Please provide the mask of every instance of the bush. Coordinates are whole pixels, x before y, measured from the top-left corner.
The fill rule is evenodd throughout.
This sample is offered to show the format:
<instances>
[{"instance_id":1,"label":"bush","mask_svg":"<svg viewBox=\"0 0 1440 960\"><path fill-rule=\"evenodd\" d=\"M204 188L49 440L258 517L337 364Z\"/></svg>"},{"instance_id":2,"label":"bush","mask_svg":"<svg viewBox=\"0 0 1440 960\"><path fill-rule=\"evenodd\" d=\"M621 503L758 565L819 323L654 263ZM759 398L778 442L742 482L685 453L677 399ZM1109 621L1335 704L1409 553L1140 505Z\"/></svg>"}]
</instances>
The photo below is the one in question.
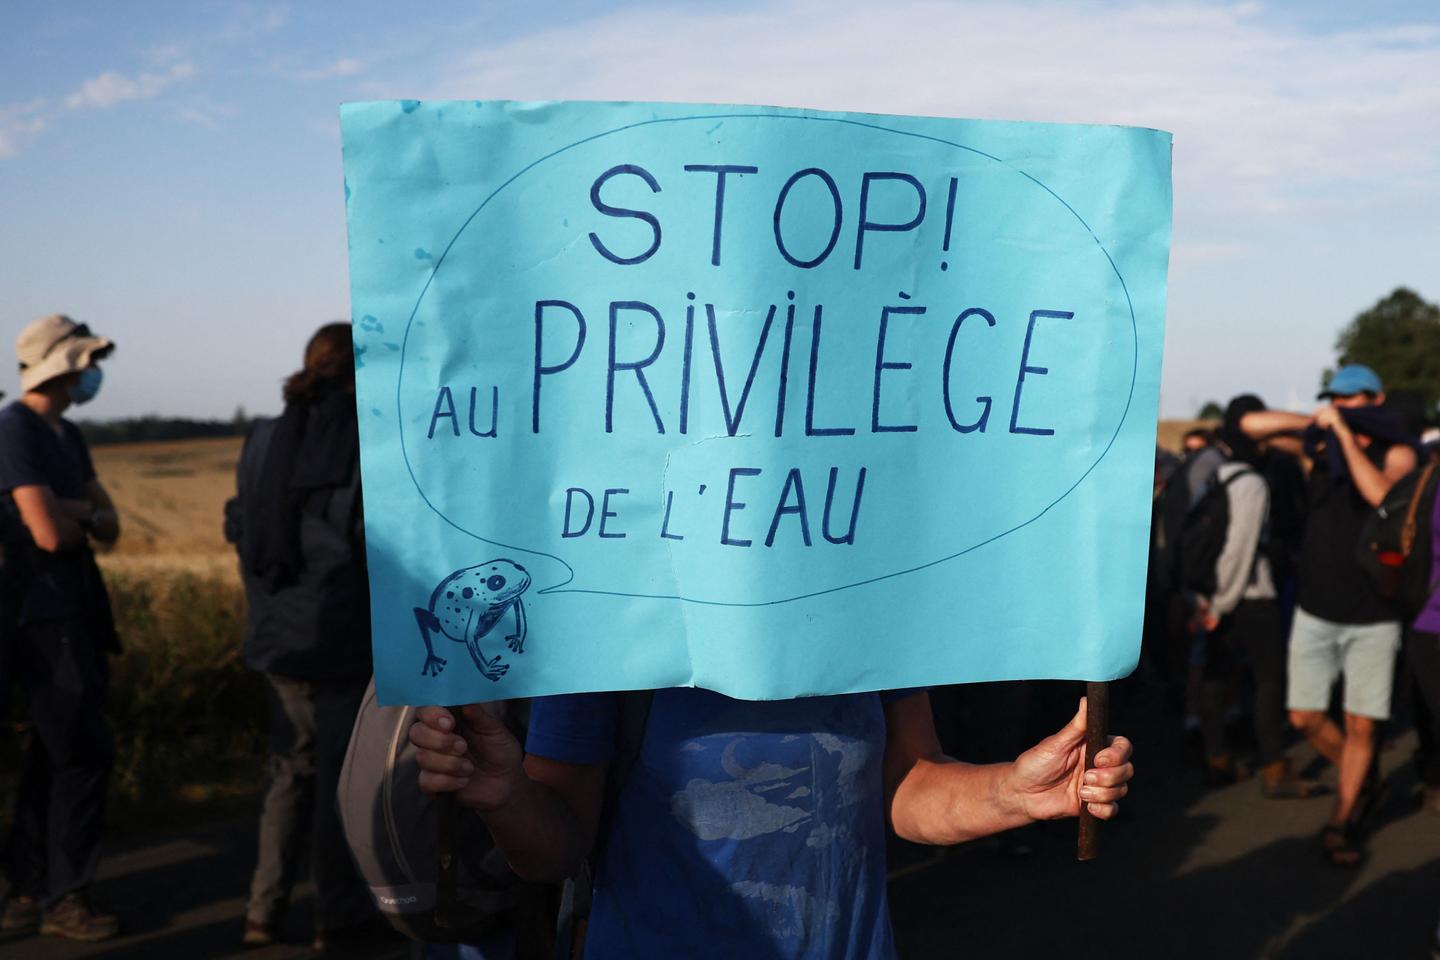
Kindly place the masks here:
<instances>
[{"instance_id":1,"label":"bush","mask_svg":"<svg viewBox=\"0 0 1440 960\"><path fill-rule=\"evenodd\" d=\"M242 587L232 582L180 572L164 580L131 576L110 578L110 590L125 653L114 661L110 713L118 747L112 794L119 812L253 789L260 783L266 747L268 723L262 681L244 667L242 656L245 604Z\"/></svg>"},{"instance_id":2,"label":"bush","mask_svg":"<svg viewBox=\"0 0 1440 960\"><path fill-rule=\"evenodd\" d=\"M196 803L253 795L263 787L268 723L262 680L243 666L242 647L245 611L243 589L235 582L180 572L171 574L106 576L125 653L113 659L109 714L118 752L111 783L111 818L126 822L163 820ZM0 768L18 769L7 757L0 756ZM13 754L18 745L12 737L2 753Z\"/></svg>"}]
</instances>

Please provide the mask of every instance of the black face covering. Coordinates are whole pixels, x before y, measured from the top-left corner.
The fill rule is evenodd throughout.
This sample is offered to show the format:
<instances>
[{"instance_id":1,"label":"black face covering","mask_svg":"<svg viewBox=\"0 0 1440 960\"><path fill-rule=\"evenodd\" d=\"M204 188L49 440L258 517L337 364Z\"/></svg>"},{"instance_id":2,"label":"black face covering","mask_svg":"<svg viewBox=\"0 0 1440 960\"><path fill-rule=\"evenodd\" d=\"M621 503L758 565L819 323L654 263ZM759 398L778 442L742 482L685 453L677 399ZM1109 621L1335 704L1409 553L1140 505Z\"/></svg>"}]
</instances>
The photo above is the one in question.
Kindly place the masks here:
<instances>
[{"instance_id":1,"label":"black face covering","mask_svg":"<svg viewBox=\"0 0 1440 960\"><path fill-rule=\"evenodd\" d=\"M1253 465L1260 460L1260 451L1258 443L1243 432L1239 426L1244 414L1261 411L1267 409L1260 397L1250 394L1234 397L1227 406L1221 427L1217 430L1217 437L1231 452L1232 458Z\"/></svg>"}]
</instances>

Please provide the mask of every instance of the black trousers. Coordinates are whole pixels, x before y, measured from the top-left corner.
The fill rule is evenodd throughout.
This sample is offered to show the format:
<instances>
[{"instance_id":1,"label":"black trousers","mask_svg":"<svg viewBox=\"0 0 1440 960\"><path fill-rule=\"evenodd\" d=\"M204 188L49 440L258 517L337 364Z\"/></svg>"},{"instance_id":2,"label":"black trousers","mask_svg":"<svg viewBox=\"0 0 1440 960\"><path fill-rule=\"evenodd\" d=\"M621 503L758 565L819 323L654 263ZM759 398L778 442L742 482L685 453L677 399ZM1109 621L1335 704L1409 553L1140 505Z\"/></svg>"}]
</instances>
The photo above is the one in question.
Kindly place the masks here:
<instances>
[{"instance_id":1,"label":"black trousers","mask_svg":"<svg viewBox=\"0 0 1440 960\"><path fill-rule=\"evenodd\" d=\"M1207 755L1214 757L1229 754L1224 735L1224 718L1227 694L1231 684L1242 677L1242 667L1248 667L1254 690L1253 717L1257 749L1257 762L1260 767L1283 758L1287 725L1285 702L1286 676L1286 649L1279 608L1274 600L1243 600L1209 637L1201 694L1202 733Z\"/></svg>"},{"instance_id":2,"label":"black trousers","mask_svg":"<svg viewBox=\"0 0 1440 960\"><path fill-rule=\"evenodd\" d=\"M36 897L47 907L93 882L98 861L107 788L115 753L113 734L103 714L110 676L106 654L82 628L64 621L48 621L19 628L15 635L12 652L16 678L26 700L33 733L25 756L16 798L14 820L4 855L5 872L13 894Z\"/></svg>"}]
</instances>

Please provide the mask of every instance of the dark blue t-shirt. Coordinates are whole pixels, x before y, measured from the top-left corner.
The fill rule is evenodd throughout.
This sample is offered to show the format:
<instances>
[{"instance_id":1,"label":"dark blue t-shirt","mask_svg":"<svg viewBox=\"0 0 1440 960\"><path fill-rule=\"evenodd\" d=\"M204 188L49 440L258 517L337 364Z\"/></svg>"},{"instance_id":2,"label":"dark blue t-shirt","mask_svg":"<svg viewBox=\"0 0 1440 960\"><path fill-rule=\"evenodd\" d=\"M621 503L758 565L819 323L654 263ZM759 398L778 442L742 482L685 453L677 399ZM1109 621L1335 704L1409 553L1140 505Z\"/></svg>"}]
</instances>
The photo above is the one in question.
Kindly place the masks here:
<instances>
[{"instance_id":1,"label":"dark blue t-shirt","mask_svg":"<svg viewBox=\"0 0 1440 960\"><path fill-rule=\"evenodd\" d=\"M9 493L17 487L33 485L49 485L58 499L79 499L85 497L88 484L96 475L87 446L79 429L68 420L60 420L63 436L55 432L41 417L22 402L17 401L0 410L0 493Z\"/></svg>"},{"instance_id":2,"label":"dark blue t-shirt","mask_svg":"<svg viewBox=\"0 0 1440 960\"><path fill-rule=\"evenodd\" d=\"M597 876L584 956L590 960L645 957L791 960L888 960L894 953L885 888L885 824L883 806L884 702L908 694L859 694L765 702L740 701L698 689L668 689L655 692L639 759L623 785ZM527 751L565 763L601 763L614 757L621 694L587 694L533 700Z\"/></svg>"},{"instance_id":3,"label":"dark blue t-shirt","mask_svg":"<svg viewBox=\"0 0 1440 960\"><path fill-rule=\"evenodd\" d=\"M99 602L94 596L98 577L88 545L52 555L34 548L20 524L10 494L19 486L48 486L59 499L85 499L88 485L96 476L87 446L78 428L70 421L61 420L62 434L55 431L29 407L17 400L0 411L0 502L12 535L11 549L18 546L20 555L6 561L26 564L18 605L21 624L88 615ZM100 642L109 645L109 637L99 637ZM108 600L104 610L108 619Z\"/></svg>"}]
</instances>

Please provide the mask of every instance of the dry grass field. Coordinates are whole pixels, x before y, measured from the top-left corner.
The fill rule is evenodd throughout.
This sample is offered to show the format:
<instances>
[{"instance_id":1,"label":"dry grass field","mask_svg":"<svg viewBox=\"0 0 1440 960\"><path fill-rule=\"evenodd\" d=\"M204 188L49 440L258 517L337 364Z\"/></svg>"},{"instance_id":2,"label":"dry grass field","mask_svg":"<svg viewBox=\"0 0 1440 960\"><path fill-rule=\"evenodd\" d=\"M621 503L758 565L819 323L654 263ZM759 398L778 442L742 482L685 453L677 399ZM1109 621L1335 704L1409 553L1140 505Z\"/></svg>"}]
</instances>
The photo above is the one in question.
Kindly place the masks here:
<instances>
[{"instance_id":1,"label":"dry grass field","mask_svg":"<svg viewBox=\"0 0 1440 960\"><path fill-rule=\"evenodd\" d=\"M1218 421L1186 420L1162 420L1159 424L1157 436L1158 445L1174 453L1180 450L1181 441L1185 433L1194 428L1213 429L1219 425Z\"/></svg>"},{"instance_id":2,"label":"dry grass field","mask_svg":"<svg viewBox=\"0 0 1440 960\"><path fill-rule=\"evenodd\" d=\"M99 446L93 450L97 473L115 501L121 517L123 537L100 561L106 572L132 574L185 572L238 581L234 549L223 539L222 524L223 503L235 492L235 469L242 443L235 438Z\"/></svg>"},{"instance_id":3,"label":"dry grass field","mask_svg":"<svg viewBox=\"0 0 1440 960\"><path fill-rule=\"evenodd\" d=\"M97 472L115 500L120 513L124 534L116 547L100 559L107 572L143 574L182 571L203 576L237 580L234 549L222 538L222 514L224 501L234 494L235 470L242 442L237 438L101 446L93 449ZM1161 420L1156 441L1167 450L1178 451L1182 434L1195 426L1214 426L1212 422L1188 420Z\"/></svg>"}]
</instances>

